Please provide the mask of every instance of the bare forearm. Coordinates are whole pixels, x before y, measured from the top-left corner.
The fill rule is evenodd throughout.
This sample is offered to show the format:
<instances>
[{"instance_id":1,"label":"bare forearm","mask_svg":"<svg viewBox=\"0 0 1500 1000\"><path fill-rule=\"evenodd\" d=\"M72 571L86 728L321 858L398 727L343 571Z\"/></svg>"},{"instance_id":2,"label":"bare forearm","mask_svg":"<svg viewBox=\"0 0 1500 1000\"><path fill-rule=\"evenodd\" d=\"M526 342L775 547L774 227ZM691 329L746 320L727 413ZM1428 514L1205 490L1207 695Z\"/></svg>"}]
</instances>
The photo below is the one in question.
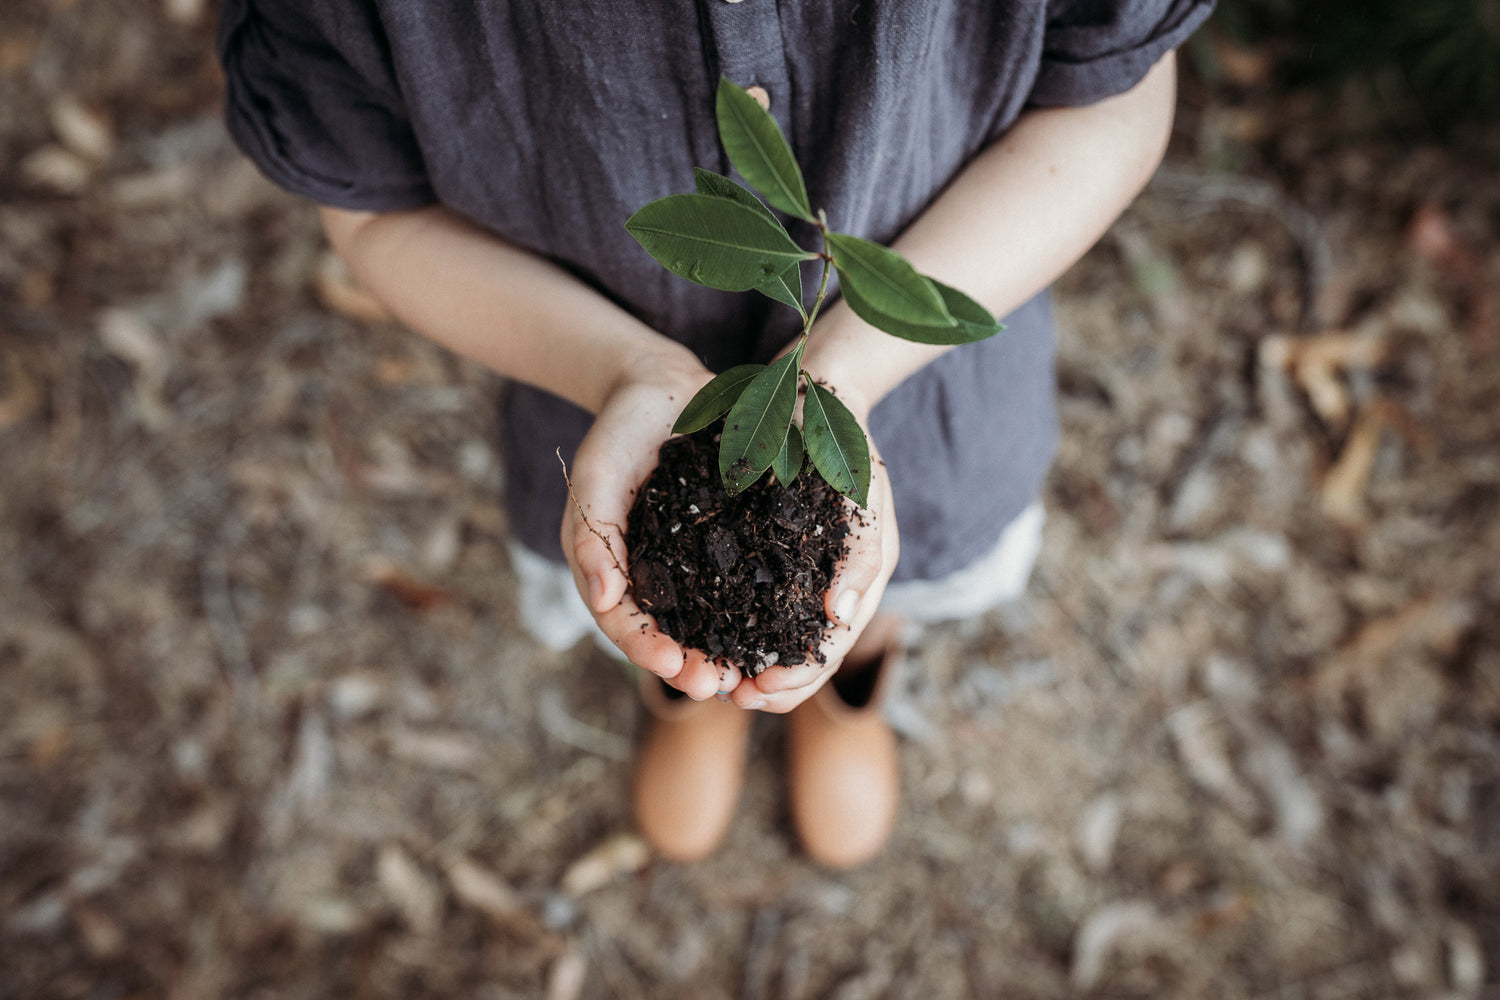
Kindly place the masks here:
<instances>
[{"instance_id":1,"label":"bare forearm","mask_svg":"<svg viewBox=\"0 0 1500 1000\"><path fill-rule=\"evenodd\" d=\"M502 375L546 389L596 414L629 369L643 365L696 366L694 357L552 263L497 239L445 209L436 207L404 212L371 214L324 208L320 211L331 242L358 278L411 328Z\"/></svg>"},{"instance_id":2,"label":"bare forearm","mask_svg":"<svg viewBox=\"0 0 1500 1000\"><path fill-rule=\"evenodd\" d=\"M1050 284L1090 248L1151 177L1162 156L1170 130L1175 94L1174 61L1170 53L1131 91L1092 106L1030 112L975 159L893 245L920 270L970 294L996 314L1004 316ZM911 374L950 348L921 345L890 337L865 324L840 302L821 318L807 348L805 367L843 392L853 392L870 406Z\"/></svg>"}]
</instances>

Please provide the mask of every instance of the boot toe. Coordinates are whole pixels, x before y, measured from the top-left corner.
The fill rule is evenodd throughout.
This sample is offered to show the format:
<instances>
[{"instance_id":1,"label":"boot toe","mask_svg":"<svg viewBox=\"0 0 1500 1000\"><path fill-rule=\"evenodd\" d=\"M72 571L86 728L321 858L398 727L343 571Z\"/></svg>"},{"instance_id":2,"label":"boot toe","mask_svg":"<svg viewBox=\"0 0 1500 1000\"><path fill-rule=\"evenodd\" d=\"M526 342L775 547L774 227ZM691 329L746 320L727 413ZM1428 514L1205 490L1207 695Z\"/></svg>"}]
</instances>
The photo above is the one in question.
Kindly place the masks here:
<instances>
[{"instance_id":1,"label":"boot toe","mask_svg":"<svg viewBox=\"0 0 1500 1000\"><path fill-rule=\"evenodd\" d=\"M851 755L822 755L803 759L804 767L793 784L792 809L794 822L805 853L819 864L832 869L849 869L866 863L878 855L890 837L897 816L898 794L897 764L894 747L866 746L856 762Z\"/></svg>"},{"instance_id":2,"label":"boot toe","mask_svg":"<svg viewBox=\"0 0 1500 1000\"><path fill-rule=\"evenodd\" d=\"M697 861L707 856L719 845L731 823L741 792L750 723L750 714L715 699L697 703L685 698L670 699L658 693L645 699L655 718L637 757L634 790L634 810L639 831L658 853L677 861Z\"/></svg>"},{"instance_id":3,"label":"boot toe","mask_svg":"<svg viewBox=\"0 0 1500 1000\"><path fill-rule=\"evenodd\" d=\"M788 716L788 763L792 819L806 853L824 866L838 869L851 868L873 859L882 849L894 828L899 802L899 770L895 738L880 709L881 698L876 697L858 708L845 703L831 682Z\"/></svg>"}]
</instances>

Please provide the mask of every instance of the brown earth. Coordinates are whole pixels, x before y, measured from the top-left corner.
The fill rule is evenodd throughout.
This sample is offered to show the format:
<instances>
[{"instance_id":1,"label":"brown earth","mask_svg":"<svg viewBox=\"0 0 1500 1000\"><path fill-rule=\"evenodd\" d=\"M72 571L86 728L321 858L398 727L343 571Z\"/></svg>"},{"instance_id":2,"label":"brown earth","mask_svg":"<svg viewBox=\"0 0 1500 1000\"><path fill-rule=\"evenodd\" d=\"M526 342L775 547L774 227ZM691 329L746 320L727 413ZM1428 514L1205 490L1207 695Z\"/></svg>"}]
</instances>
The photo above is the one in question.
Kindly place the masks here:
<instances>
[{"instance_id":1,"label":"brown earth","mask_svg":"<svg viewBox=\"0 0 1500 1000\"><path fill-rule=\"evenodd\" d=\"M846 545L853 508L810 468L783 487L770 473L733 497L724 490L719 467L719 423L694 434L674 437L661 445L657 466L635 496L625 535L632 595L641 608L654 616L661 630L684 646L737 665L745 677L756 677L772 663L790 666L827 661L819 646L828 628L825 598Z\"/></svg>"},{"instance_id":2,"label":"brown earth","mask_svg":"<svg viewBox=\"0 0 1500 1000\"><path fill-rule=\"evenodd\" d=\"M1048 488L1047 547L1025 603L973 621L913 633L889 714L901 734L906 805L890 849L865 870L831 875L800 858L786 826L776 718L756 722L756 765L728 845L704 864L654 860L630 834L627 763L640 720L630 680L583 647L562 656L541 651L519 632L491 445L492 379L385 323L331 268L309 207L270 188L236 155L219 125L210 28L202 0L7 0L0 12L0 829L0 996L7 997L1187 997L1246 998L1473 997L1500 984L1500 350L1493 296L1500 283L1500 133L1491 127L1437 142L1389 132L1361 101L1188 83L1169 167L1060 288L1062 452Z\"/></svg>"}]
</instances>

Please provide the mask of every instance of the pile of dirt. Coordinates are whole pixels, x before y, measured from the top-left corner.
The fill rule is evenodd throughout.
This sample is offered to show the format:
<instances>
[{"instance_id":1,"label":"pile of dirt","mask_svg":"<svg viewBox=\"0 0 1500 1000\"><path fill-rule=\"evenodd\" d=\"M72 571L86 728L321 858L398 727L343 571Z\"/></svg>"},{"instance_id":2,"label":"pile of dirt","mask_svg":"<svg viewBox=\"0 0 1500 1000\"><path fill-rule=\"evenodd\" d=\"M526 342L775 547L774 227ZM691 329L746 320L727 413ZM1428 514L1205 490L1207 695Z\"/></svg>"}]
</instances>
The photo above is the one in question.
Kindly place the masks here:
<instances>
[{"instance_id":1,"label":"pile of dirt","mask_svg":"<svg viewBox=\"0 0 1500 1000\"><path fill-rule=\"evenodd\" d=\"M786 487L768 475L733 497L722 486L718 460L719 424L689 436L674 437L661 446L658 465L636 496L626 533L633 596L642 608L655 616L662 631L685 646L738 665L747 678L755 676L772 664L801 665L810 658L823 663L820 642L828 624L824 600L845 547L850 512L840 495L814 474L799 475Z\"/></svg>"}]
</instances>

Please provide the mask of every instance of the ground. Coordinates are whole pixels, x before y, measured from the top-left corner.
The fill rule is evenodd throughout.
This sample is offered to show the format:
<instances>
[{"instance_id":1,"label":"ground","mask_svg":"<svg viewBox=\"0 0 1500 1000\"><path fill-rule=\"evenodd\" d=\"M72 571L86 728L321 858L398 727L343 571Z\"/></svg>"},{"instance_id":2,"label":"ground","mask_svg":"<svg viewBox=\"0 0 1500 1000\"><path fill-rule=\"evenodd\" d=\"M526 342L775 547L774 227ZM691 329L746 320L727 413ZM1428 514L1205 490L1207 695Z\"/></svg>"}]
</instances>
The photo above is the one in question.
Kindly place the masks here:
<instances>
[{"instance_id":1,"label":"ground","mask_svg":"<svg viewBox=\"0 0 1500 1000\"><path fill-rule=\"evenodd\" d=\"M629 676L586 646L549 654L520 633L492 447L493 379L367 313L330 262L310 207L263 183L226 140L203 0L7 0L0 15L0 862L0 997L789 997L1429 998L1500 991L1500 345L1492 290L1500 285L1500 134L1395 132L1353 92L1321 97L1257 86L1255 53L1230 53L1215 77L1188 77L1169 162L1141 199L1059 287L1062 449L1047 488L1046 548L1024 603L979 619L910 633L889 713L900 734L905 806L893 843L875 864L841 875L800 858L786 821L777 718L757 722L749 785L727 846L696 866L655 860L631 834L628 760L642 720Z\"/></svg>"}]
</instances>

